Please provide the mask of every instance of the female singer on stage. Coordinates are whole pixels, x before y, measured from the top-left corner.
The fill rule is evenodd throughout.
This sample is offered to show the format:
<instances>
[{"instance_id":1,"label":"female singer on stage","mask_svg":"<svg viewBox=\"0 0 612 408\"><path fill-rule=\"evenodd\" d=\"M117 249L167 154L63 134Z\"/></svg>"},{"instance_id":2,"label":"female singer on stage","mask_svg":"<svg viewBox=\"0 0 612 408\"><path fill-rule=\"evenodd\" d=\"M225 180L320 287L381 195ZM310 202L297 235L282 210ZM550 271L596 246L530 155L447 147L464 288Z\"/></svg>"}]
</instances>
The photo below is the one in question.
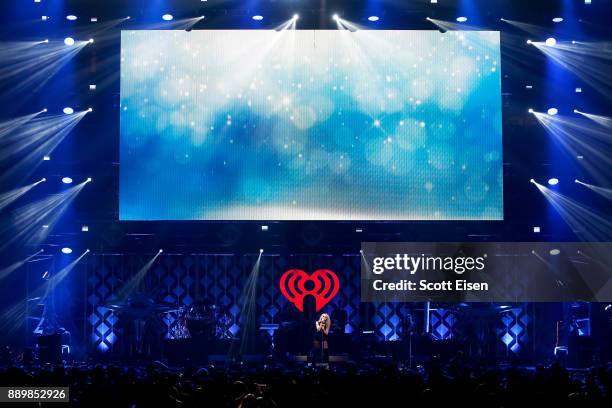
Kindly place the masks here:
<instances>
[{"instance_id":1,"label":"female singer on stage","mask_svg":"<svg viewBox=\"0 0 612 408\"><path fill-rule=\"evenodd\" d=\"M329 360L328 335L331 327L331 321L330 317L327 313L323 313L320 317L315 323L315 329L316 329L314 337L313 346L312 358L313 362L320 362L327 363Z\"/></svg>"}]
</instances>

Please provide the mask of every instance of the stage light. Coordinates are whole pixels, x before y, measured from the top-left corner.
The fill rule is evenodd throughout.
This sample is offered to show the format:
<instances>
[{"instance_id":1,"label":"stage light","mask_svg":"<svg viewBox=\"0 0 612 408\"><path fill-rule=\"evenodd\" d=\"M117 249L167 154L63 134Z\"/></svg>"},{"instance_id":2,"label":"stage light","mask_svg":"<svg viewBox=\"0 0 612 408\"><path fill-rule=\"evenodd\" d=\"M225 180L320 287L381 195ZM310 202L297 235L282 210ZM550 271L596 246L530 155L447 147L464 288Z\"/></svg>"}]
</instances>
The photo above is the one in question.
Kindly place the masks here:
<instances>
[{"instance_id":1,"label":"stage light","mask_svg":"<svg viewBox=\"0 0 612 408\"><path fill-rule=\"evenodd\" d=\"M379 17L377 16L369 16L368 19L369 21L374 22L378 21L379 19Z\"/></svg>"},{"instance_id":2,"label":"stage light","mask_svg":"<svg viewBox=\"0 0 612 408\"><path fill-rule=\"evenodd\" d=\"M433 4L436 4L437 2L437 0L431 0L432 5Z\"/></svg>"},{"instance_id":3,"label":"stage light","mask_svg":"<svg viewBox=\"0 0 612 408\"><path fill-rule=\"evenodd\" d=\"M96 90L96 85L94 84L90 84L89 86L89 90Z\"/></svg>"},{"instance_id":4,"label":"stage light","mask_svg":"<svg viewBox=\"0 0 612 408\"><path fill-rule=\"evenodd\" d=\"M558 23L563 21L563 18L561 17L556 17L552 19L553 22Z\"/></svg>"},{"instance_id":5,"label":"stage light","mask_svg":"<svg viewBox=\"0 0 612 408\"><path fill-rule=\"evenodd\" d=\"M532 40L529 39L525 42L528 44L532 44Z\"/></svg>"},{"instance_id":6,"label":"stage light","mask_svg":"<svg viewBox=\"0 0 612 408\"><path fill-rule=\"evenodd\" d=\"M558 109L553 107L547 110L547 114L553 116L557 114L558 113Z\"/></svg>"},{"instance_id":7,"label":"stage light","mask_svg":"<svg viewBox=\"0 0 612 408\"><path fill-rule=\"evenodd\" d=\"M548 184L552 186L557 185L559 182L560 181L556 178L551 178L548 180Z\"/></svg>"},{"instance_id":8,"label":"stage light","mask_svg":"<svg viewBox=\"0 0 612 408\"><path fill-rule=\"evenodd\" d=\"M93 107L92 109L91 107L87 109L87 112L93 112Z\"/></svg>"},{"instance_id":9,"label":"stage light","mask_svg":"<svg viewBox=\"0 0 612 408\"><path fill-rule=\"evenodd\" d=\"M42 182L46 182L47 179L45 178L43 178L39 181Z\"/></svg>"},{"instance_id":10,"label":"stage light","mask_svg":"<svg viewBox=\"0 0 612 408\"><path fill-rule=\"evenodd\" d=\"M294 14L293 16L293 20L298 20L299 19L299 15L298 14Z\"/></svg>"},{"instance_id":11,"label":"stage light","mask_svg":"<svg viewBox=\"0 0 612 408\"><path fill-rule=\"evenodd\" d=\"M456 20L458 22L465 22L467 21L467 17L459 16L461 17L457 17Z\"/></svg>"},{"instance_id":12,"label":"stage light","mask_svg":"<svg viewBox=\"0 0 612 408\"><path fill-rule=\"evenodd\" d=\"M262 253L265 251L262 249L260 249L259 252Z\"/></svg>"},{"instance_id":13,"label":"stage light","mask_svg":"<svg viewBox=\"0 0 612 408\"><path fill-rule=\"evenodd\" d=\"M94 39L92 38L91 37L88 41L88 43L94 43Z\"/></svg>"},{"instance_id":14,"label":"stage light","mask_svg":"<svg viewBox=\"0 0 612 408\"><path fill-rule=\"evenodd\" d=\"M339 18L340 17L336 14L335 13L332 17L334 21L337 21Z\"/></svg>"},{"instance_id":15,"label":"stage light","mask_svg":"<svg viewBox=\"0 0 612 408\"><path fill-rule=\"evenodd\" d=\"M69 37L68 37L64 39L64 44L68 46L70 46L74 45L75 41L73 38Z\"/></svg>"},{"instance_id":16,"label":"stage light","mask_svg":"<svg viewBox=\"0 0 612 408\"><path fill-rule=\"evenodd\" d=\"M91 177L88 177L86 180L87 184L88 183L93 181Z\"/></svg>"},{"instance_id":17,"label":"stage light","mask_svg":"<svg viewBox=\"0 0 612 408\"><path fill-rule=\"evenodd\" d=\"M86 249L85 253L89 253L90 251L90 249Z\"/></svg>"},{"instance_id":18,"label":"stage light","mask_svg":"<svg viewBox=\"0 0 612 408\"><path fill-rule=\"evenodd\" d=\"M528 113L533 114L534 112L534 111L531 107L529 110L528 108Z\"/></svg>"},{"instance_id":19,"label":"stage light","mask_svg":"<svg viewBox=\"0 0 612 408\"><path fill-rule=\"evenodd\" d=\"M50 161L51 159L51 157L47 155L46 155L44 156L43 157L43 161Z\"/></svg>"},{"instance_id":20,"label":"stage light","mask_svg":"<svg viewBox=\"0 0 612 408\"><path fill-rule=\"evenodd\" d=\"M532 179L530 179L530 183L535 183L535 181L532 177Z\"/></svg>"},{"instance_id":21,"label":"stage light","mask_svg":"<svg viewBox=\"0 0 612 408\"><path fill-rule=\"evenodd\" d=\"M73 114L74 113L74 109L70 107L66 107L64 108L63 109L63 113L69 115L69 114Z\"/></svg>"},{"instance_id":22,"label":"stage light","mask_svg":"<svg viewBox=\"0 0 612 408\"><path fill-rule=\"evenodd\" d=\"M71 254L73 252L71 248L69 247L63 247L61 250L62 253L67 254Z\"/></svg>"},{"instance_id":23,"label":"stage light","mask_svg":"<svg viewBox=\"0 0 612 408\"><path fill-rule=\"evenodd\" d=\"M82 225L81 230L83 232L88 232L89 230L89 229L88 225Z\"/></svg>"},{"instance_id":24,"label":"stage light","mask_svg":"<svg viewBox=\"0 0 612 408\"><path fill-rule=\"evenodd\" d=\"M592 2L592 0L584 0L584 3L587 4L591 4Z\"/></svg>"},{"instance_id":25,"label":"stage light","mask_svg":"<svg viewBox=\"0 0 612 408\"><path fill-rule=\"evenodd\" d=\"M262 225L261 228L262 231L268 231L269 227L266 225Z\"/></svg>"},{"instance_id":26,"label":"stage light","mask_svg":"<svg viewBox=\"0 0 612 408\"><path fill-rule=\"evenodd\" d=\"M581 113L576 109L575 110L574 108L573 113Z\"/></svg>"},{"instance_id":27,"label":"stage light","mask_svg":"<svg viewBox=\"0 0 612 408\"><path fill-rule=\"evenodd\" d=\"M576 89L575 87L575 92L578 93L582 93L582 88L578 87Z\"/></svg>"},{"instance_id":28,"label":"stage light","mask_svg":"<svg viewBox=\"0 0 612 408\"><path fill-rule=\"evenodd\" d=\"M91 17L90 22L97 22L98 20L98 18L96 17Z\"/></svg>"},{"instance_id":29,"label":"stage light","mask_svg":"<svg viewBox=\"0 0 612 408\"><path fill-rule=\"evenodd\" d=\"M43 225L42 226L43 229L48 229L49 227L49 225L45 225L47 224Z\"/></svg>"},{"instance_id":30,"label":"stage light","mask_svg":"<svg viewBox=\"0 0 612 408\"><path fill-rule=\"evenodd\" d=\"M160 248L158 251L158 253L163 253L163 249Z\"/></svg>"},{"instance_id":31,"label":"stage light","mask_svg":"<svg viewBox=\"0 0 612 408\"><path fill-rule=\"evenodd\" d=\"M535 233L539 233L541 232L541 228L538 226L534 226L533 228L533 232Z\"/></svg>"},{"instance_id":32,"label":"stage light","mask_svg":"<svg viewBox=\"0 0 612 408\"><path fill-rule=\"evenodd\" d=\"M263 20L263 16L259 15L256 15L252 16L252 19L256 21L260 21Z\"/></svg>"},{"instance_id":33,"label":"stage light","mask_svg":"<svg viewBox=\"0 0 612 408\"><path fill-rule=\"evenodd\" d=\"M50 40L46 39L42 42L45 43L49 43L49 41Z\"/></svg>"},{"instance_id":34,"label":"stage light","mask_svg":"<svg viewBox=\"0 0 612 408\"><path fill-rule=\"evenodd\" d=\"M560 254L560 250L555 248L556 249L551 249L549 252L549 254L555 256Z\"/></svg>"},{"instance_id":35,"label":"stage light","mask_svg":"<svg viewBox=\"0 0 612 408\"><path fill-rule=\"evenodd\" d=\"M162 17L163 20L166 21L170 21L174 19L173 15L169 14L164 14Z\"/></svg>"},{"instance_id":36,"label":"stage light","mask_svg":"<svg viewBox=\"0 0 612 408\"><path fill-rule=\"evenodd\" d=\"M34 0L35 3L41 3L41 0Z\"/></svg>"},{"instance_id":37,"label":"stage light","mask_svg":"<svg viewBox=\"0 0 612 408\"><path fill-rule=\"evenodd\" d=\"M545 44L546 45L548 46L552 46L556 45L557 42L555 38L551 37L550 37L546 39Z\"/></svg>"},{"instance_id":38,"label":"stage light","mask_svg":"<svg viewBox=\"0 0 612 408\"><path fill-rule=\"evenodd\" d=\"M61 181L63 182L61 183L67 184L71 184L73 181L73 179L69 177L63 177Z\"/></svg>"},{"instance_id":39,"label":"stage light","mask_svg":"<svg viewBox=\"0 0 612 408\"><path fill-rule=\"evenodd\" d=\"M45 113L48 111L47 108L45 108L41 111Z\"/></svg>"},{"instance_id":40,"label":"stage light","mask_svg":"<svg viewBox=\"0 0 612 408\"><path fill-rule=\"evenodd\" d=\"M43 21L47 21L49 17L45 15L43 15L42 17L41 15L41 20Z\"/></svg>"},{"instance_id":41,"label":"stage light","mask_svg":"<svg viewBox=\"0 0 612 408\"><path fill-rule=\"evenodd\" d=\"M77 16L73 15L68 15L67 14L66 19L70 21L74 21L77 20Z\"/></svg>"},{"instance_id":42,"label":"stage light","mask_svg":"<svg viewBox=\"0 0 612 408\"><path fill-rule=\"evenodd\" d=\"M356 228L355 232L358 233L362 233L363 231L363 229L361 228Z\"/></svg>"}]
</instances>

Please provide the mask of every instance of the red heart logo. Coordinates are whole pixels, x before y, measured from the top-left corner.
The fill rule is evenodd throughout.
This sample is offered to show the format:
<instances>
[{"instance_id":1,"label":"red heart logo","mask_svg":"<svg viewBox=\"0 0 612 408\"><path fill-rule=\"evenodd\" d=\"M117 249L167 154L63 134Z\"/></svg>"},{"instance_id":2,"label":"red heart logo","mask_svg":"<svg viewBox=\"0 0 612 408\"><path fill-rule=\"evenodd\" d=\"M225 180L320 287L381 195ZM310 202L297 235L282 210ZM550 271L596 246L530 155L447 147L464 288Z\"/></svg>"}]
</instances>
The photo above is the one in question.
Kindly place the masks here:
<instances>
[{"instance_id":1,"label":"red heart logo","mask_svg":"<svg viewBox=\"0 0 612 408\"><path fill-rule=\"evenodd\" d=\"M339 292L339 280L337 276L333 271L326 269L322 269L316 270L311 276L299 269L292 269L285 272L280 279L280 289L282 294L303 313L303 304L305 296L312 295L315 299L316 310L317 312L325 306ZM307 290L306 286L306 282L312 282L312 288Z\"/></svg>"}]
</instances>

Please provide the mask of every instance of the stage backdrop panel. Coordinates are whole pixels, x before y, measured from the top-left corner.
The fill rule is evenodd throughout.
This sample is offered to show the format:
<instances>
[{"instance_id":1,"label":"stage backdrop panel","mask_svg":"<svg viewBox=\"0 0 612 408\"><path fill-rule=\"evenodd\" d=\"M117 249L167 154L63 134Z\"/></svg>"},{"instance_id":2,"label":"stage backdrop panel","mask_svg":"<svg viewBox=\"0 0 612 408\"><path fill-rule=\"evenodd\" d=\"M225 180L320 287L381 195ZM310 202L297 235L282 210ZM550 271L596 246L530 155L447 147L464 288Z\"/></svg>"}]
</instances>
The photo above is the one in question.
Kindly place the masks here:
<instances>
[{"instance_id":1,"label":"stage backdrop panel","mask_svg":"<svg viewBox=\"0 0 612 408\"><path fill-rule=\"evenodd\" d=\"M120 220L502 220L502 154L499 32L483 31L440 32L436 31L338 30L231 30L165 31L122 31L121 67Z\"/></svg>"}]
</instances>

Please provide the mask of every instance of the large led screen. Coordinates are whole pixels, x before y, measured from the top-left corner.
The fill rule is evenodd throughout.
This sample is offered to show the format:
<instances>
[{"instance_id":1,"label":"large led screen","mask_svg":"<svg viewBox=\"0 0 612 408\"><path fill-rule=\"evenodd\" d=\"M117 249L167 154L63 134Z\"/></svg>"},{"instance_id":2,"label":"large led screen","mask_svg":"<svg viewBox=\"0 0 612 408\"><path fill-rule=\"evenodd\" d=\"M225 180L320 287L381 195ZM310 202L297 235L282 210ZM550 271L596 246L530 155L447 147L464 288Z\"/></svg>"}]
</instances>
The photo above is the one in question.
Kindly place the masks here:
<instances>
[{"instance_id":1,"label":"large led screen","mask_svg":"<svg viewBox=\"0 0 612 408\"><path fill-rule=\"evenodd\" d=\"M249 30L151 31L122 31L121 57L120 218L126 220L502 220L502 154L499 32L485 31L440 32L436 31L338 30Z\"/></svg>"}]
</instances>

